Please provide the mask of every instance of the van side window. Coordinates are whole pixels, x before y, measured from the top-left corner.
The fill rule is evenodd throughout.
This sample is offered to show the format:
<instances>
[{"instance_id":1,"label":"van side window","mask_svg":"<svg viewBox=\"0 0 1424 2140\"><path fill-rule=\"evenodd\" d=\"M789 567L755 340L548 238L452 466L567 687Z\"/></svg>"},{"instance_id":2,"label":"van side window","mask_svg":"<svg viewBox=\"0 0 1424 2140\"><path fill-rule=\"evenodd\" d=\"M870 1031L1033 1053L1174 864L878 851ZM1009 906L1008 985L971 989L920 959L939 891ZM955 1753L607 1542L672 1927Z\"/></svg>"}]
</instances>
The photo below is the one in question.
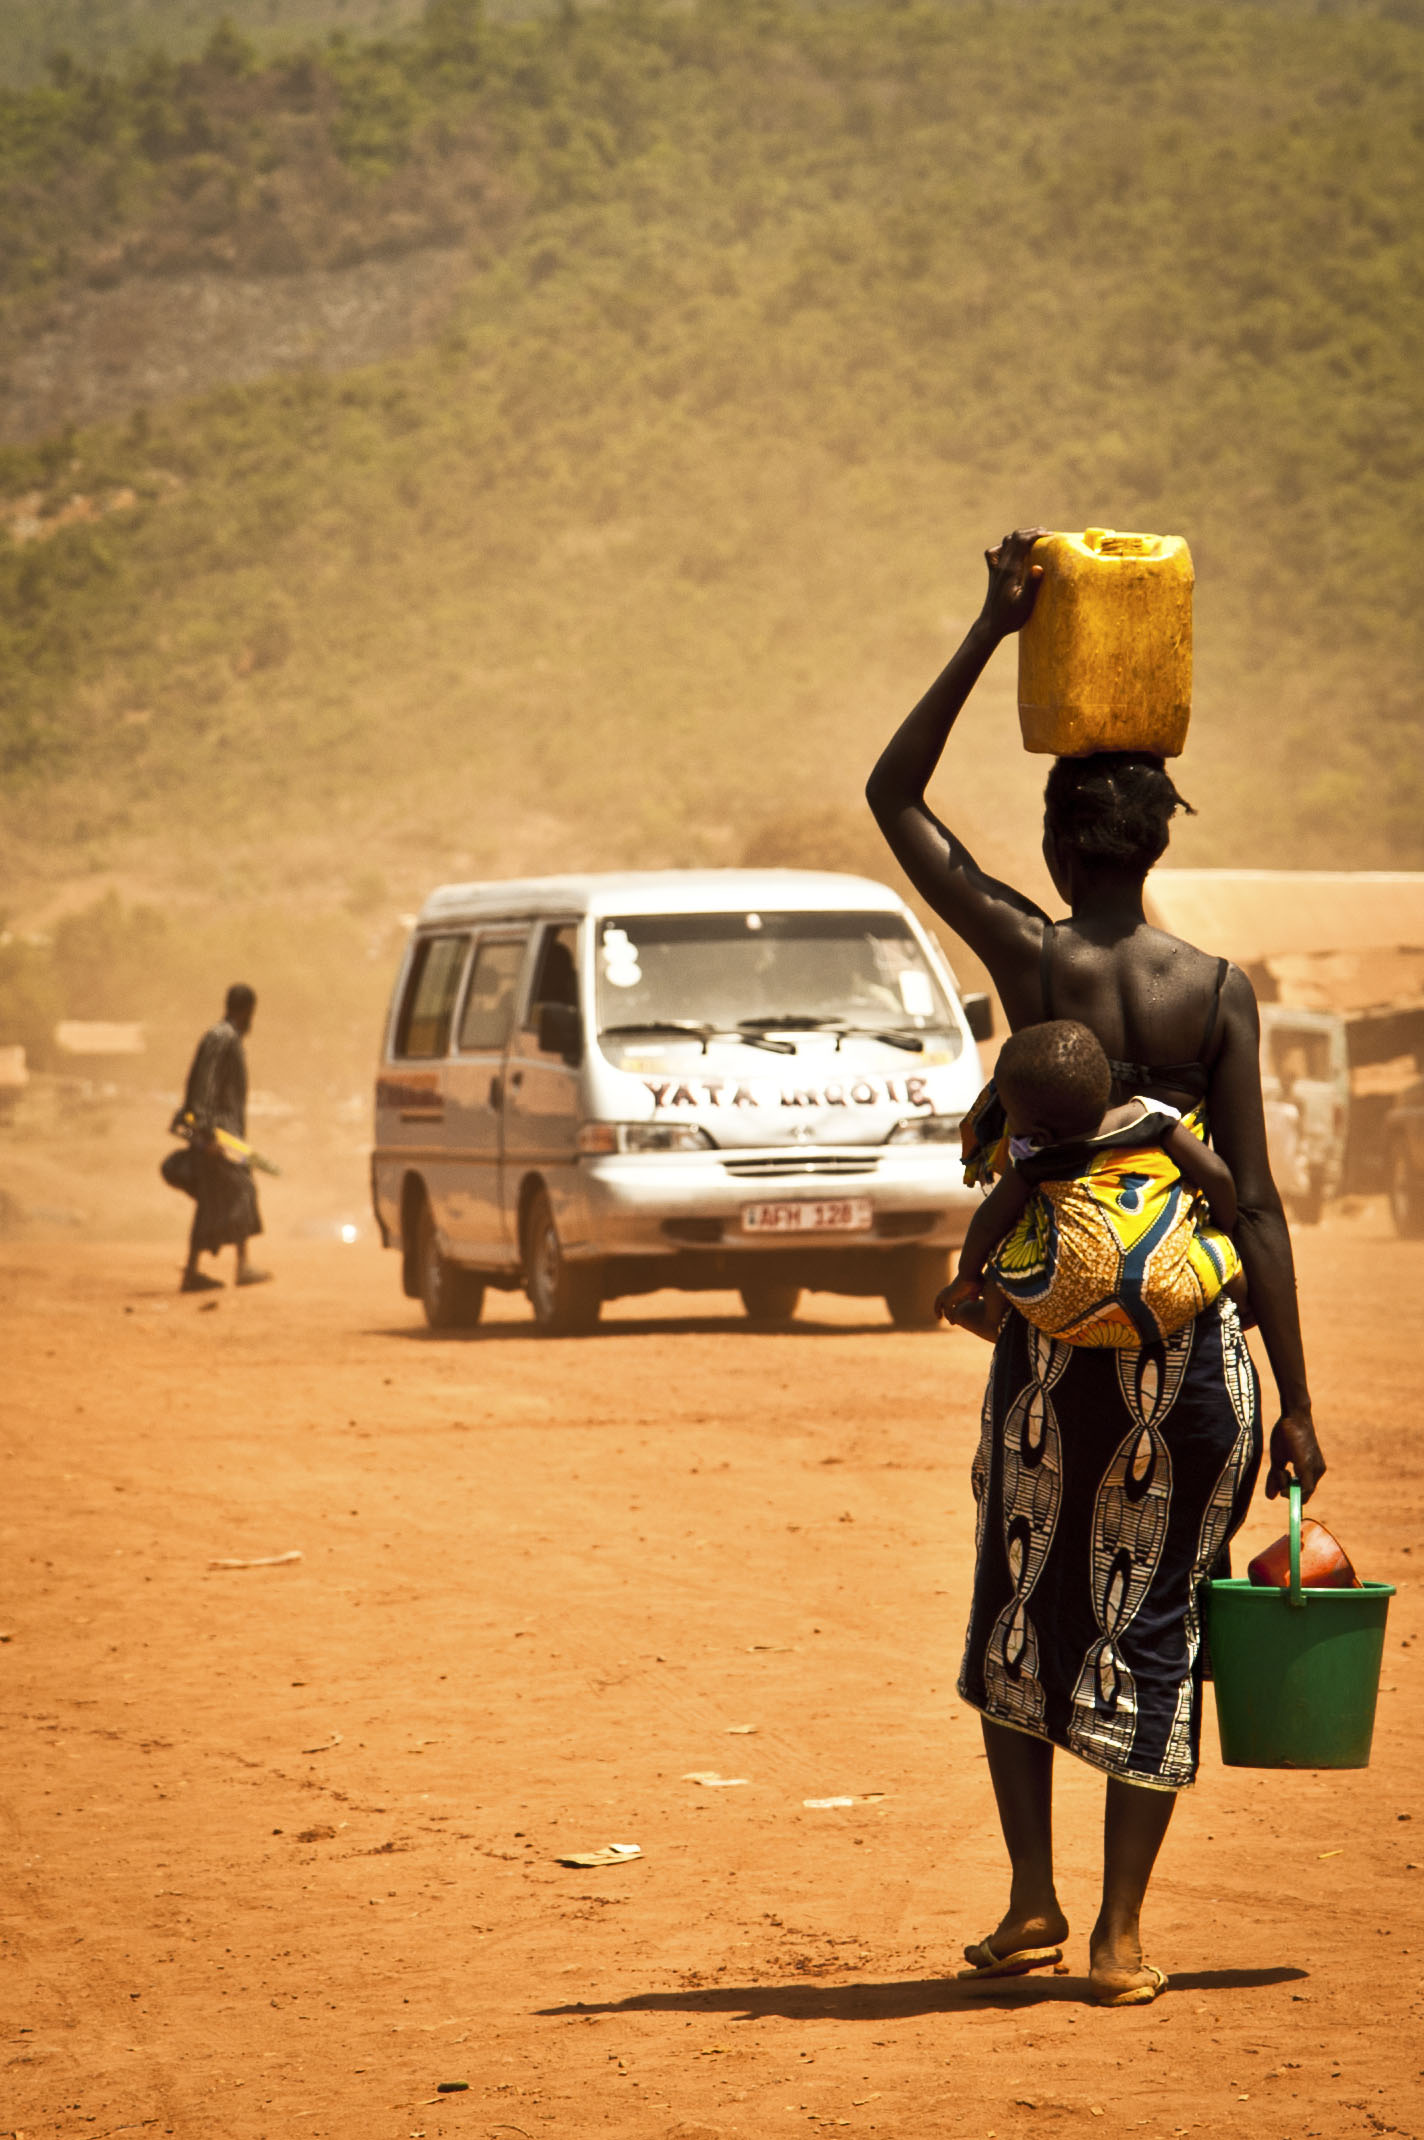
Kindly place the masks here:
<instances>
[{"instance_id":1,"label":"van side window","mask_svg":"<svg viewBox=\"0 0 1424 2140\"><path fill-rule=\"evenodd\" d=\"M577 928L571 924L546 929L540 952L525 1025L531 1031L537 1028L539 1006L547 1003L578 1009L578 980L576 958Z\"/></svg>"},{"instance_id":2,"label":"van side window","mask_svg":"<svg viewBox=\"0 0 1424 2140\"><path fill-rule=\"evenodd\" d=\"M504 1050L512 1027L517 984L525 953L525 937L487 940L479 944L469 984L459 1034L459 1047L462 1051Z\"/></svg>"},{"instance_id":3,"label":"van side window","mask_svg":"<svg viewBox=\"0 0 1424 2140\"><path fill-rule=\"evenodd\" d=\"M397 1025L395 1055L407 1058L429 1058L442 1056L447 1052L452 1014L470 940L465 936L435 936L422 939L417 945Z\"/></svg>"}]
</instances>

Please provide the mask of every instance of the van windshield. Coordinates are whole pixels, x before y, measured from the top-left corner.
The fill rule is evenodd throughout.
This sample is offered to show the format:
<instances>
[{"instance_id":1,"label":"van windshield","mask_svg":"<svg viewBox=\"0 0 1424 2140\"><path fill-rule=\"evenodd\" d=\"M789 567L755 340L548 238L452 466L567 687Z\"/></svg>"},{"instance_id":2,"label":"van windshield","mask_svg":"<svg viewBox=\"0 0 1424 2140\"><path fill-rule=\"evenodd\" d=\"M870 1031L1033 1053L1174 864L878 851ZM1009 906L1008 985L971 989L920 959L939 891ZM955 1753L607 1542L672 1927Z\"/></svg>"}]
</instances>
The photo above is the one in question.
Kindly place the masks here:
<instances>
[{"instance_id":1,"label":"van windshield","mask_svg":"<svg viewBox=\"0 0 1424 2140\"><path fill-rule=\"evenodd\" d=\"M691 1038L759 1030L782 1036L802 1030L847 1028L859 1035L885 1031L905 1037L932 1032L957 1055L962 1044L958 1023L905 917L884 911L782 912L763 911L690 915L642 915L606 919L599 926L597 977L599 1030L635 1038L641 1032L686 1030Z\"/></svg>"}]
</instances>

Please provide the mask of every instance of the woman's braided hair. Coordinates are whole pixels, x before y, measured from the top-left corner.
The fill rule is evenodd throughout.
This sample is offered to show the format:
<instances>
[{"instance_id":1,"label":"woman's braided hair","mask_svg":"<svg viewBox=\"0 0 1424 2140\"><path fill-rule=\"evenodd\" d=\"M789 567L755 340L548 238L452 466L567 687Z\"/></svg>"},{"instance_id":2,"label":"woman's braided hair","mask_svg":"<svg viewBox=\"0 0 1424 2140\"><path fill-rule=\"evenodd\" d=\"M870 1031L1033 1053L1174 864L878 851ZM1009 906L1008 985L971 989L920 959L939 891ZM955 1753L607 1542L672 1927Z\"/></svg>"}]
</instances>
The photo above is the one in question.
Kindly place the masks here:
<instances>
[{"instance_id":1,"label":"woman's braided hair","mask_svg":"<svg viewBox=\"0 0 1424 2140\"><path fill-rule=\"evenodd\" d=\"M1121 751L1057 759L1048 777L1045 792L1045 829L1050 837L1065 839L1084 860L1148 870L1167 848L1170 819L1179 809L1195 815L1192 806L1180 795L1161 757L1146 753Z\"/></svg>"}]
</instances>

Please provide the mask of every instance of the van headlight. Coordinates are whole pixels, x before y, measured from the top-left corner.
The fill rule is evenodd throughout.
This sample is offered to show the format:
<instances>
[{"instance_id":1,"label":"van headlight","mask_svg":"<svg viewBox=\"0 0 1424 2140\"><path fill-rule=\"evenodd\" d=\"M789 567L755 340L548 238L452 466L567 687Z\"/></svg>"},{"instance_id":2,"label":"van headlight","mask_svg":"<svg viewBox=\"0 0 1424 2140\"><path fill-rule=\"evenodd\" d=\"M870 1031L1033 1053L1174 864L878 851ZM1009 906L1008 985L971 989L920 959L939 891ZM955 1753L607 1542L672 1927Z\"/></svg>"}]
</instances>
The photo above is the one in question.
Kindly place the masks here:
<instances>
[{"instance_id":1,"label":"van headlight","mask_svg":"<svg viewBox=\"0 0 1424 2140\"><path fill-rule=\"evenodd\" d=\"M700 1125L685 1123L654 1122L632 1123L586 1122L579 1129L576 1147L581 1154L596 1155L617 1153L680 1152L716 1149L715 1140Z\"/></svg>"},{"instance_id":2,"label":"van headlight","mask_svg":"<svg viewBox=\"0 0 1424 2140\"><path fill-rule=\"evenodd\" d=\"M886 1144L958 1144L962 1117L958 1115L932 1114L903 1119L890 1132L885 1140Z\"/></svg>"}]
</instances>

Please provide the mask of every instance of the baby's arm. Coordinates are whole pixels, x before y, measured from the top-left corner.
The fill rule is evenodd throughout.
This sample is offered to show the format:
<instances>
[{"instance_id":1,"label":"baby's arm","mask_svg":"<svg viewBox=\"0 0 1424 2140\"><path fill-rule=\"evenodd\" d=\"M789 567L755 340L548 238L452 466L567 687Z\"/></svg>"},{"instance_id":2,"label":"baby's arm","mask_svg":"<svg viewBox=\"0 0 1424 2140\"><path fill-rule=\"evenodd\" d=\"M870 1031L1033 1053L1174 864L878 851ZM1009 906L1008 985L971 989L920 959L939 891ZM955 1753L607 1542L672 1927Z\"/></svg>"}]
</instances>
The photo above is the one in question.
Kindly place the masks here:
<instances>
[{"instance_id":1,"label":"baby's arm","mask_svg":"<svg viewBox=\"0 0 1424 2140\"><path fill-rule=\"evenodd\" d=\"M1181 1123L1174 1123L1163 1141L1163 1149L1178 1168L1185 1180L1204 1195L1214 1224L1223 1232L1232 1233L1237 1221L1237 1199L1234 1179L1228 1165Z\"/></svg>"},{"instance_id":2,"label":"baby's arm","mask_svg":"<svg viewBox=\"0 0 1424 2140\"><path fill-rule=\"evenodd\" d=\"M1009 1305L997 1286L983 1277L989 1255L1010 1230L1031 1199L1032 1190L1015 1168L1008 1169L975 1213L962 1248L955 1280L936 1297L936 1314L993 1342Z\"/></svg>"},{"instance_id":3,"label":"baby's arm","mask_svg":"<svg viewBox=\"0 0 1424 2140\"><path fill-rule=\"evenodd\" d=\"M948 1322L992 1343L996 1341L1009 1307L1008 1299L993 1280L961 1282L958 1278L939 1298L951 1304L938 1308ZM970 1290L975 1285L980 1286L978 1291Z\"/></svg>"},{"instance_id":4,"label":"baby's arm","mask_svg":"<svg viewBox=\"0 0 1424 2140\"><path fill-rule=\"evenodd\" d=\"M1032 1188L1015 1167L1010 1166L978 1208L969 1226L959 1259L958 1274L961 1279L980 1281L990 1256L1022 1215L1032 1197Z\"/></svg>"}]
</instances>

